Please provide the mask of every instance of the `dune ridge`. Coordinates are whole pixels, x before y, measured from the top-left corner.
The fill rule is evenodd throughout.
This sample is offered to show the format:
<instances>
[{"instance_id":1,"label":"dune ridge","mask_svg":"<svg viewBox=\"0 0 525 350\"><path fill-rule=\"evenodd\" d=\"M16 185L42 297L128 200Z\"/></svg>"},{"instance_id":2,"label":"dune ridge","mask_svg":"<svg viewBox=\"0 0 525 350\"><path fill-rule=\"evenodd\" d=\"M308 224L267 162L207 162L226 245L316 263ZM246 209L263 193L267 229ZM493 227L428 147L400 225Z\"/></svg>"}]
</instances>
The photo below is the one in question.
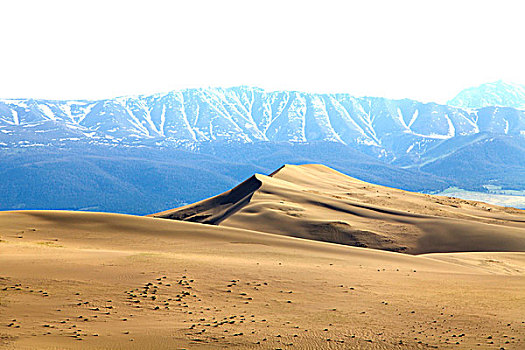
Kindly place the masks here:
<instances>
[{"instance_id":1,"label":"dune ridge","mask_svg":"<svg viewBox=\"0 0 525 350\"><path fill-rule=\"evenodd\" d=\"M370 184L347 176L323 165L309 164L300 166L285 165L268 176L257 174L231 190L217 196L189 205L155 214L155 217L212 224L342 244L414 254L452 252L483 251L525 251L525 211L478 202L416 193Z\"/></svg>"}]
</instances>

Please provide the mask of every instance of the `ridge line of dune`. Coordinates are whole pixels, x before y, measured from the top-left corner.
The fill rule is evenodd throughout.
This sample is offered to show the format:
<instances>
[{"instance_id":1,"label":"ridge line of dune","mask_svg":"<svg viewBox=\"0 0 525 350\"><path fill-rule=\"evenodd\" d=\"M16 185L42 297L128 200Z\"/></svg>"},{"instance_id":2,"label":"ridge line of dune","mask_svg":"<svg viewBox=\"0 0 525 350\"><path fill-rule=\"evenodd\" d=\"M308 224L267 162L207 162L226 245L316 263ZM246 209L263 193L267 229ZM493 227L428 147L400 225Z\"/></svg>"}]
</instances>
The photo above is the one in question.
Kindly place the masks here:
<instances>
[{"instance_id":1,"label":"ridge line of dune","mask_svg":"<svg viewBox=\"0 0 525 350\"><path fill-rule=\"evenodd\" d=\"M210 198L200 201L196 203L158 213L147 215L159 218L179 220L199 222L201 223L217 225L228 217L241 209L248 203L255 192L262 186L262 181L255 175L252 176L230 190ZM210 205L221 208L226 207L212 215L198 215Z\"/></svg>"},{"instance_id":2,"label":"ridge line of dune","mask_svg":"<svg viewBox=\"0 0 525 350\"><path fill-rule=\"evenodd\" d=\"M232 189L216 196L199 202L153 215L160 218L211 224L320 241L414 254L467 251L525 251L525 216L520 212L510 212L502 208L459 199L448 199L371 184L358 180L325 166L316 164L296 165L285 165L268 175L256 174Z\"/></svg>"}]
</instances>

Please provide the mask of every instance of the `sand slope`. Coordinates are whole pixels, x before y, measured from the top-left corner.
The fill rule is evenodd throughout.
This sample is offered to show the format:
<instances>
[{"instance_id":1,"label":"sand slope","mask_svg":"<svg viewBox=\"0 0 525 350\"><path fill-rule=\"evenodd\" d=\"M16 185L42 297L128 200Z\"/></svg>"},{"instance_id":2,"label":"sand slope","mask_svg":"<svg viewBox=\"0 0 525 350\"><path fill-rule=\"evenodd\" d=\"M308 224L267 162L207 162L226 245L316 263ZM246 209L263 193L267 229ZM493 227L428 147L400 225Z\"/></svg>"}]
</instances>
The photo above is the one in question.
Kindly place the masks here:
<instances>
[{"instance_id":1,"label":"sand slope","mask_svg":"<svg viewBox=\"0 0 525 350\"><path fill-rule=\"evenodd\" d=\"M511 208L500 207L479 202L414 193L367 183L354 179L322 165L286 165L269 176L256 174L230 191L194 204L156 214L157 217L197 222L278 234L357 246L415 254L440 252L491 251L525 251L525 211Z\"/></svg>"},{"instance_id":2,"label":"sand slope","mask_svg":"<svg viewBox=\"0 0 525 350\"><path fill-rule=\"evenodd\" d=\"M340 349L501 348L516 349L525 347L524 321L525 253L476 253L411 255L339 245L226 227L123 215L91 213L29 211L0 213L0 348L13 349L157 349L161 348Z\"/></svg>"}]
</instances>

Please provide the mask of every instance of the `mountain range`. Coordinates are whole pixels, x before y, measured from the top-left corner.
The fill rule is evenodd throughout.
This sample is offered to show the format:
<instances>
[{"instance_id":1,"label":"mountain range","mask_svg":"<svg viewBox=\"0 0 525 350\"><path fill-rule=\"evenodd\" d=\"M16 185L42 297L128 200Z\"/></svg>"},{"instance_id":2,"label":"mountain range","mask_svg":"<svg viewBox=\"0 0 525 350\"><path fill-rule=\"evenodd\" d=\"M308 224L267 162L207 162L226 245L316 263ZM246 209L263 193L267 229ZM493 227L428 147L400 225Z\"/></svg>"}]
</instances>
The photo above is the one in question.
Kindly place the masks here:
<instances>
[{"instance_id":1,"label":"mountain range","mask_svg":"<svg viewBox=\"0 0 525 350\"><path fill-rule=\"evenodd\" d=\"M150 95L129 96L95 101L73 100L0 99L0 175L5 179L0 188L0 209L39 208L76 209L138 213L196 201L225 190L252 172L268 172L284 163L323 163L352 176L379 184L426 192L440 191L452 186L481 191L490 186L499 190L525 190L525 119L523 86L495 82L461 92L446 105L405 99L396 100L374 97L355 97L348 94L319 94L294 91L271 91L250 87L188 89ZM209 174L209 187L195 188L195 175ZM77 192L85 194L78 200Z\"/></svg>"}]
</instances>

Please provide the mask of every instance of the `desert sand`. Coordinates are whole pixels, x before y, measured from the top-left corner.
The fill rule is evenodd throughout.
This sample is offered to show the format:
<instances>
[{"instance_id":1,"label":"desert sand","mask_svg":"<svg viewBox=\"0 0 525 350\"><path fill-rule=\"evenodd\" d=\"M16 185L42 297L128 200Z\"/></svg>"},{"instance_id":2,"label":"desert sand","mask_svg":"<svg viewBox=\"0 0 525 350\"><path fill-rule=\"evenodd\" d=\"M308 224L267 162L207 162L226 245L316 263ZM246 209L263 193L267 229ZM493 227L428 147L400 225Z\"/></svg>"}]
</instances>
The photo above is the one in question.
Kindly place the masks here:
<instances>
[{"instance_id":1,"label":"desert sand","mask_svg":"<svg viewBox=\"0 0 525 350\"><path fill-rule=\"evenodd\" d=\"M513 208L501 207L480 202L415 193L371 184L352 178L322 165L286 165L269 176L257 174L233 189L217 196L200 202L153 215L158 217L212 224L356 246L415 254L443 252L488 251L525 251L525 211Z\"/></svg>"},{"instance_id":2,"label":"desert sand","mask_svg":"<svg viewBox=\"0 0 525 350\"><path fill-rule=\"evenodd\" d=\"M0 347L8 349L182 349L205 348L294 349L405 349L438 348L520 349L525 347L525 266L523 212L479 203L414 194L363 183L319 166L302 166L280 171L269 177L255 176L262 184L251 191L233 191L198 204L192 218L201 215L217 225L115 214L54 211L16 211L0 213ZM313 222L329 222L338 220L357 230L380 234L392 240L386 249L403 244L405 253L345 245L293 237ZM444 223L462 228L456 238L450 226L436 233L430 232ZM358 242L371 246L380 240L366 240L363 232ZM295 224L294 220L307 226L297 225L294 235L284 225ZM414 228L406 239L400 227ZM400 202L396 208L389 207L392 198ZM290 220L263 225L266 220ZM283 232L271 232L281 224ZM189 211L190 206L170 212ZM334 182L341 186L340 191L332 188ZM327 176L315 178L320 171Z\"/></svg>"}]
</instances>

